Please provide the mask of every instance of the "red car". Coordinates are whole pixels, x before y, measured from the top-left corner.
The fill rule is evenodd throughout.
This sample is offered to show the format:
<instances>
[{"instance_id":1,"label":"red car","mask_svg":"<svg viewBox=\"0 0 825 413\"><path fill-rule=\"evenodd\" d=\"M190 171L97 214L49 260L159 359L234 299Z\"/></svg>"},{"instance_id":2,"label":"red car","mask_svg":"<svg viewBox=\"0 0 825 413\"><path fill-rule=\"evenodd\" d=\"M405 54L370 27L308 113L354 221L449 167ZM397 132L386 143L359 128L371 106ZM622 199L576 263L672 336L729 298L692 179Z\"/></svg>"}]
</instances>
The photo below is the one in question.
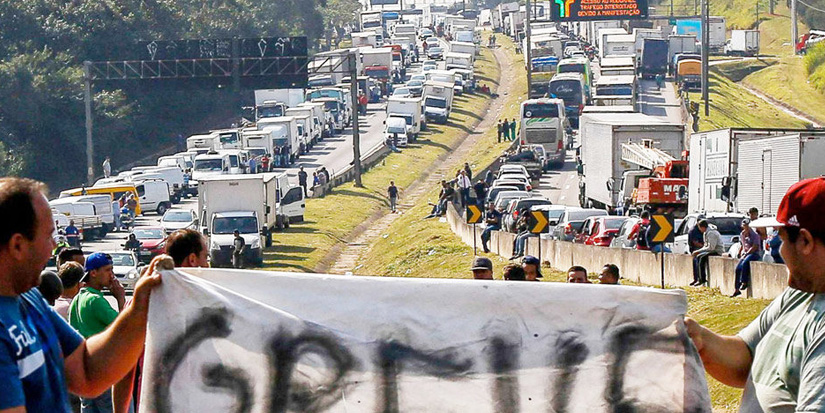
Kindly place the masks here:
<instances>
[{"instance_id":1,"label":"red car","mask_svg":"<svg viewBox=\"0 0 825 413\"><path fill-rule=\"evenodd\" d=\"M139 258L141 261L148 262L155 256L165 252L166 233L162 227L141 227L133 230L132 232L141 243L140 254Z\"/></svg>"},{"instance_id":2,"label":"red car","mask_svg":"<svg viewBox=\"0 0 825 413\"><path fill-rule=\"evenodd\" d=\"M622 224L627 218L622 216L599 216L588 218L589 222L585 222L586 227L583 228L581 236L584 244L598 246L609 247L612 240L617 234Z\"/></svg>"}]
</instances>

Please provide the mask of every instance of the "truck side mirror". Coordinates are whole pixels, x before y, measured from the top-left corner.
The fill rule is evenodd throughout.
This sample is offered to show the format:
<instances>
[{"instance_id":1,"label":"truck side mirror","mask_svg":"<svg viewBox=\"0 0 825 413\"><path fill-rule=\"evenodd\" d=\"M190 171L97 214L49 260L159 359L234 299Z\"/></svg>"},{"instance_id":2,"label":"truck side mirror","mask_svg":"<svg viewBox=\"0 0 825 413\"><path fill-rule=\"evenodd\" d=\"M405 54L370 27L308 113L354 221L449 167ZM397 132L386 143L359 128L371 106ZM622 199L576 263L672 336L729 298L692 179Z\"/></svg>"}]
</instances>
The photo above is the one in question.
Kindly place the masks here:
<instances>
[{"instance_id":1,"label":"truck side mirror","mask_svg":"<svg viewBox=\"0 0 825 413\"><path fill-rule=\"evenodd\" d=\"M209 236L209 230L208 228L204 228L203 233L205 236Z\"/></svg>"},{"instance_id":2,"label":"truck side mirror","mask_svg":"<svg viewBox=\"0 0 825 413\"><path fill-rule=\"evenodd\" d=\"M613 181L614 180L610 179L606 181L606 186L609 192L613 190Z\"/></svg>"},{"instance_id":3,"label":"truck side mirror","mask_svg":"<svg viewBox=\"0 0 825 413\"><path fill-rule=\"evenodd\" d=\"M266 208L266 212L267 214L271 213L271 206L267 205Z\"/></svg>"}]
</instances>

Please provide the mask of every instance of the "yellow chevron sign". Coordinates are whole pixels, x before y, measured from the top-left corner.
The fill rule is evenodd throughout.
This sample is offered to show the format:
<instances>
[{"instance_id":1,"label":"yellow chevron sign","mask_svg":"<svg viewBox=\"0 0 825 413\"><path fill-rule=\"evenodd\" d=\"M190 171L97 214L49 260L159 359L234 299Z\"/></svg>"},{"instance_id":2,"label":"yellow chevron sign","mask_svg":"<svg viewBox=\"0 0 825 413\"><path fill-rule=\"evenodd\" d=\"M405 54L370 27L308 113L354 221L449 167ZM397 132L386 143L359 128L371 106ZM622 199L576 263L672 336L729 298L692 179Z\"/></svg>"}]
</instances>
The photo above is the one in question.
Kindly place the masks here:
<instances>
[{"instance_id":1,"label":"yellow chevron sign","mask_svg":"<svg viewBox=\"0 0 825 413\"><path fill-rule=\"evenodd\" d=\"M531 215L530 224L530 232L536 234L549 232L549 215L547 211L530 211Z\"/></svg>"},{"instance_id":2,"label":"yellow chevron sign","mask_svg":"<svg viewBox=\"0 0 825 413\"><path fill-rule=\"evenodd\" d=\"M656 243L674 242L674 220L673 215L667 214L665 215L651 215L651 225L650 230L652 235L651 242Z\"/></svg>"},{"instance_id":3,"label":"yellow chevron sign","mask_svg":"<svg viewBox=\"0 0 825 413\"><path fill-rule=\"evenodd\" d=\"M466 222L469 224L476 224L481 222L483 215L482 211L480 207L476 205L468 205L466 209Z\"/></svg>"}]
</instances>

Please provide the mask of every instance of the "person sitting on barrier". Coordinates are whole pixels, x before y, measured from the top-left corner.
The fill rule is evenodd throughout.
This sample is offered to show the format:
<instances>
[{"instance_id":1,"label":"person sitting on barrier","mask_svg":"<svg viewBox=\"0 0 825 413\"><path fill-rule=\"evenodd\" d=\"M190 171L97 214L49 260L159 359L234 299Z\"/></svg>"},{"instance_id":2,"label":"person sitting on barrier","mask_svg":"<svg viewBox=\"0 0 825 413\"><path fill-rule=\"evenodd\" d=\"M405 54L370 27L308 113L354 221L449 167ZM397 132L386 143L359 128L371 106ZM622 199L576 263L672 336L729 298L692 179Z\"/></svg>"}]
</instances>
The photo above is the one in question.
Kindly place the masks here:
<instances>
[{"instance_id":1,"label":"person sitting on barrier","mask_svg":"<svg viewBox=\"0 0 825 413\"><path fill-rule=\"evenodd\" d=\"M517 235L514 240L513 252L511 260L524 256L524 251L528 237L532 235L529 230L528 217L529 208L524 207L519 212L519 217L516 225Z\"/></svg>"},{"instance_id":2,"label":"person sitting on barrier","mask_svg":"<svg viewBox=\"0 0 825 413\"><path fill-rule=\"evenodd\" d=\"M477 280L493 280L493 266L492 262L489 258L483 257L475 257L472 263L471 271L473 272L473 278Z\"/></svg>"},{"instance_id":3,"label":"person sitting on barrier","mask_svg":"<svg viewBox=\"0 0 825 413\"><path fill-rule=\"evenodd\" d=\"M509 264L504 268L503 277L504 279L510 281L526 281L525 272L522 266L515 264Z\"/></svg>"},{"instance_id":4,"label":"person sitting on barrier","mask_svg":"<svg viewBox=\"0 0 825 413\"><path fill-rule=\"evenodd\" d=\"M601 272L599 276L599 283L602 284L619 285L620 274L619 269L617 265L608 263L604 265Z\"/></svg>"},{"instance_id":5,"label":"person sitting on barrier","mask_svg":"<svg viewBox=\"0 0 825 413\"><path fill-rule=\"evenodd\" d=\"M707 276L708 258L711 256L720 256L725 252L721 236L715 226L709 224L707 220L703 219L696 223L703 235L703 247L693 252L694 262L694 281L689 285L696 286L707 283Z\"/></svg>"},{"instance_id":6,"label":"person sitting on barrier","mask_svg":"<svg viewBox=\"0 0 825 413\"><path fill-rule=\"evenodd\" d=\"M584 267L580 266L573 266L568 269L567 275L568 273L568 283L578 283L591 284L587 277L587 271Z\"/></svg>"},{"instance_id":7,"label":"person sitting on barrier","mask_svg":"<svg viewBox=\"0 0 825 413\"><path fill-rule=\"evenodd\" d=\"M539 259L533 256L527 255L522 260L522 268L524 269L526 281L538 281L538 278L542 278L540 267L540 263Z\"/></svg>"},{"instance_id":8,"label":"person sitting on barrier","mask_svg":"<svg viewBox=\"0 0 825 413\"><path fill-rule=\"evenodd\" d=\"M485 220L486 226L481 235L482 245L484 252L489 253L488 243L491 237L491 232L500 229L501 217L502 214L495 208L495 204L491 202L488 207L488 209L485 214Z\"/></svg>"},{"instance_id":9,"label":"person sitting on barrier","mask_svg":"<svg viewBox=\"0 0 825 413\"><path fill-rule=\"evenodd\" d=\"M749 264L753 261L760 261L762 256L761 239L760 235L750 226L750 219L745 218L741 223L740 244L741 242L740 259L735 270L735 278L734 291L731 297L735 297L741 294L741 290L745 290L749 287L751 269Z\"/></svg>"}]
</instances>

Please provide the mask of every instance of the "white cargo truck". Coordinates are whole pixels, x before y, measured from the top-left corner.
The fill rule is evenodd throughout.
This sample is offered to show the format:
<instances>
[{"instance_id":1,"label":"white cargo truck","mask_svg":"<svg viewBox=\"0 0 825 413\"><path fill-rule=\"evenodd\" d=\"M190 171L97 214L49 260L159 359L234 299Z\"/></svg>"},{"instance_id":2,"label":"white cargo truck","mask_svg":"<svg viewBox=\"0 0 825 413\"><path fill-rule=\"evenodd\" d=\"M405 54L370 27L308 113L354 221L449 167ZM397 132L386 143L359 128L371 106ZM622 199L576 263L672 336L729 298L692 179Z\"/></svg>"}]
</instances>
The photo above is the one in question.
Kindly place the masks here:
<instances>
[{"instance_id":1,"label":"white cargo truck","mask_svg":"<svg viewBox=\"0 0 825 413\"><path fill-rule=\"evenodd\" d=\"M635 56L635 51L636 39L633 35L627 34L613 34L604 36L603 47L599 49L600 55L601 58L612 57L631 57Z\"/></svg>"},{"instance_id":2,"label":"white cargo truck","mask_svg":"<svg viewBox=\"0 0 825 413\"><path fill-rule=\"evenodd\" d=\"M724 49L725 55L752 56L756 56L759 54L760 40L760 34L758 30L731 30L731 38L726 43Z\"/></svg>"},{"instance_id":3,"label":"white cargo truck","mask_svg":"<svg viewBox=\"0 0 825 413\"><path fill-rule=\"evenodd\" d=\"M187 150L200 149L212 150L215 149L214 145L217 138L217 133L208 133L210 134L193 135L187 138Z\"/></svg>"},{"instance_id":4,"label":"white cargo truck","mask_svg":"<svg viewBox=\"0 0 825 413\"><path fill-rule=\"evenodd\" d=\"M781 130L777 129L721 129L691 134L690 141L689 189L688 210L691 213L747 211L751 206L757 206L761 197L754 199L746 199L737 193L737 188L743 185L742 181L755 179L761 182L764 175L760 171L756 176L740 174L738 163L740 157L739 152L742 142L756 141L770 138L797 135L799 140L821 135L812 131L796 129ZM784 162L782 154L772 151L770 161L767 166L777 165L772 156ZM807 164L808 159L806 154L798 161L787 164L789 170L794 168L794 164ZM789 152L792 157L795 152L806 150L803 144L801 149ZM782 173L777 169L772 169L772 174ZM758 149L746 145L747 149ZM817 143L810 148L816 148ZM818 149L812 151L815 155Z\"/></svg>"},{"instance_id":5,"label":"white cargo truck","mask_svg":"<svg viewBox=\"0 0 825 413\"><path fill-rule=\"evenodd\" d=\"M745 212L752 206L757 207L761 214L775 214L784 195L793 184L801 180L825 175L825 137L825 133L792 133L786 135L757 139L741 140L738 145L737 167L738 175L736 196L739 212Z\"/></svg>"},{"instance_id":6,"label":"white cargo truck","mask_svg":"<svg viewBox=\"0 0 825 413\"><path fill-rule=\"evenodd\" d=\"M310 139L311 139L310 144L313 145L322 139L323 125L321 119L316 115L314 110L310 107L304 106L299 106L299 107L287 109L286 114L288 116L305 116L310 118L306 121Z\"/></svg>"},{"instance_id":7,"label":"white cargo truck","mask_svg":"<svg viewBox=\"0 0 825 413\"><path fill-rule=\"evenodd\" d=\"M387 116L404 118L406 123L411 129L413 141L417 138L421 130L425 129L425 117L423 113L423 98L417 98L389 97L387 104Z\"/></svg>"},{"instance_id":8,"label":"white cargo truck","mask_svg":"<svg viewBox=\"0 0 825 413\"><path fill-rule=\"evenodd\" d=\"M625 143L641 143L650 139L655 147L676 158L680 158L684 147L685 134L684 125L668 123L660 118L637 113L599 113L597 114L585 114L580 117L581 161L578 167L582 178L579 185L580 189L579 202L584 207L592 207L614 209L622 205L621 182L624 172L632 167L628 164L623 163L621 145Z\"/></svg>"},{"instance_id":9,"label":"white cargo truck","mask_svg":"<svg viewBox=\"0 0 825 413\"><path fill-rule=\"evenodd\" d=\"M449 52L445 54L445 66L447 70L455 69L459 69L468 70L472 69L473 56L469 54L463 53L453 52Z\"/></svg>"},{"instance_id":10,"label":"white cargo truck","mask_svg":"<svg viewBox=\"0 0 825 413\"><path fill-rule=\"evenodd\" d=\"M355 32L351 33L352 45L354 47L380 47L377 41L377 34L373 31L366 31L364 32Z\"/></svg>"},{"instance_id":11,"label":"white cargo truck","mask_svg":"<svg viewBox=\"0 0 825 413\"><path fill-rule=\"evenodd\" d=\"M286 147L289 155L289 162L292 163L299 156L300 144L297 128L297 123L293 117L287 116L282 117L263 119L256 124L258 129L264 131L271 131L271 137L273 141L273 149Z\"/></svg>"},{"instance_id":12,"label":"white cargo truck","mask_svg":"<svg viewBox=\"0 0 825 413\"><path fill-rule=\"evenodd\" d=\"M427 120L442 124L446 124L448 120L452 104L454 92L454 83L450 83L440 82L428 79L425 83L422 96L424 97L424 109Z\"/></svg>"},{"instance_id":13,"label":"white cargo truck","mask_svg":"<svg viewBox=\"0 0 825 413\"><path fill-rule=\"evenodd\" d=\"M476 53L477 49L476 44L468 42L463 42L453 41L449 43L449 48L450 52L459 53L464 53L469 54L474 57Z\"/></svg>"},{"instance_id":14,"label":"white cargo truck","mask_svg":"<svg viewBox=\"0 0 825 413\"><path fill-rule=\"evenodd\" d=\"M609 27L605 28L598 29L597 36L596 46L599 50L603 49L605 37L609 35L626 35L628 34L626 30L622 28Z\"/></svg>"},{"instance_id":15,"label":"white cargo truck","mask_svg":"<svg viewBox=\"0 0 825 413\"><path fill-rule=\"evenodd\" d=\"M305 102L298 106L300 107L310 108L313 112L313 117L317 117L321 121L322 132L321 137L324 138L332 135L333 131L332 123L332 113L325 110L325 106L323 103L311 102Z\"/></svg>"}]
</instances>

